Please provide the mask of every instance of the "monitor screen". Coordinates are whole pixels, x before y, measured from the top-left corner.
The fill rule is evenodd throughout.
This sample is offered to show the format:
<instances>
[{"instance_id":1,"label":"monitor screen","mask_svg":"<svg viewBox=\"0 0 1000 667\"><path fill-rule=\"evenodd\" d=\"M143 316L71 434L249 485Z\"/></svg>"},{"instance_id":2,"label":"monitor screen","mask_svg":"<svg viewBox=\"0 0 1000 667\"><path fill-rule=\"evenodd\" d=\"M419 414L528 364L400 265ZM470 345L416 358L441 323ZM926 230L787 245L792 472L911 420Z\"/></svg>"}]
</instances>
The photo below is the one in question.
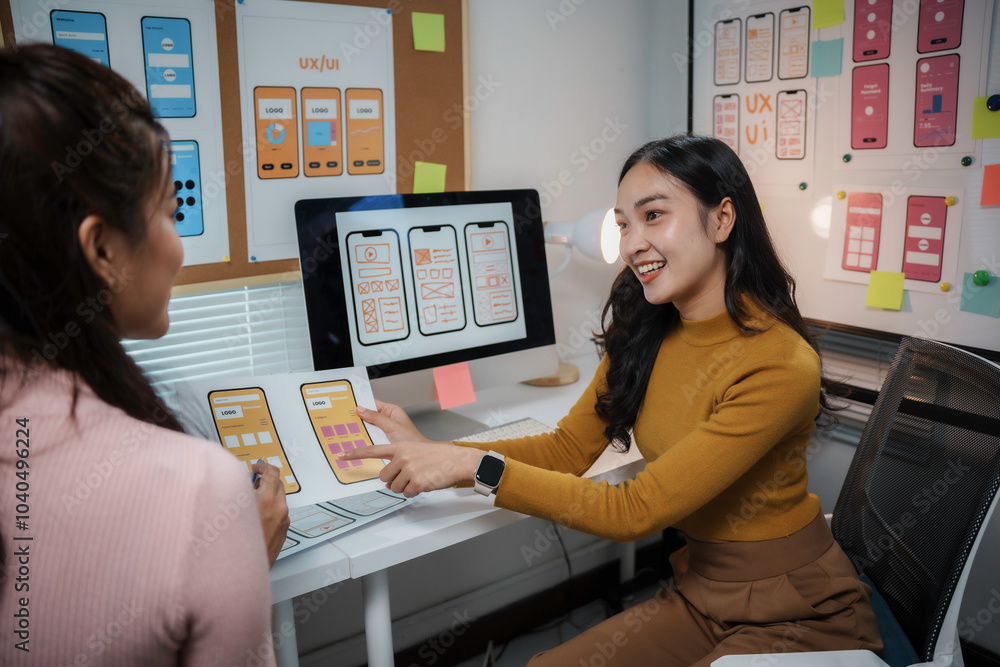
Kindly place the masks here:
<instances>
[{"instance_id":1,"label":"monitor screen","mask_svg":"<svg viewBox=\"0 0 1000 667\"><path fill-rule=\"evenodd\" d=\"M549 346L555 343L542 224L536 190L511 190L330 198L298 201L295 210L308 323L315 370L358 365L367 366L372 379Z\"/></svg>"}]
</instances>

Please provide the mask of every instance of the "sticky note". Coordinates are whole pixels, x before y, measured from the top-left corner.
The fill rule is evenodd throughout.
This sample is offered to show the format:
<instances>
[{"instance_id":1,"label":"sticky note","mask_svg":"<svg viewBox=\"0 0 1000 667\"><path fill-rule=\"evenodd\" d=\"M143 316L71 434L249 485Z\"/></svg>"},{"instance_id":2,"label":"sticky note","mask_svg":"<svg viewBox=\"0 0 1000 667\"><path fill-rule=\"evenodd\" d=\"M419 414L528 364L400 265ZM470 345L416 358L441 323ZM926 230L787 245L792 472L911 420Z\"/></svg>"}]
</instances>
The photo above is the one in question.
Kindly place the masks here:
<instances>
[{"instance_id":1,"label":"sticky note","mask_svg":"<svg viewBox=\"0 0 1000 667\"><path fill-rule=\"evenodd\" d=\"M1000 205L1000 163L993 165L987 165L984 167L981 199L980 204L983 206L993 206Z\"/></svg>"},{"instance_id":2,"label":"sticky note","mask_svg":"<svg viewBox=\"0 0 1000 667\"><path fill-rule=\"evenodd\" d=\"M972 273L964 273L960 307L960 311L988 316L995 318L1000 318L1000 279L996 276L991 276L990 282L984 286L974 284Z\"/></svg>"},{"instance_id":3,"label":"sticky note","mask_svg":"<svg viewBox=\"0 0 1000 667\"><path fill-rule=\"evenodd\" d=\"M445 23L443 14L412 12L412 25L415 50L422 51L445 52Z\"/></svg>"},{"instance_id":4,"label":"sticky note","mask_svg":"<svg viewBox=\"0 0 1000 667\"><path fill-rule=\"evenodd\" d=\"M814 0L813 5L813 28L817 30L823 28L842 24L844 21L844 4L843 0Z\"/></svg>"},{"instance_id":5,"label":"sticky note","mask_svg":"<svg viewBox=\"0 0 1000 667\"><path fill-rule=\"evenodd\" d=\"M434 368L433 372L435 387L435 392L442 410L475 402L476 398L467 361L456 364Z\"/></svg>"},{"instance_id":6,"label":"sticky note","mask_svg":"<svg viewBox=\"0 0 1000 667\"><path fill-rule=\"evenodd\" d=\"M445 189L447 165L416 161L414 165L414 178L413 193L428 193L443 192Z\"/></svg>"},{"instance_id":7,"label":"sticky note","mask_svg":"<svg viewBox=\"0 0 1000 667\"><path fill-rule=\"evenodd\" d=\"M840 76L842 69L843 37L832 40L812 42L812 56L811 70L812 76L818 78L823 77Z\"/></svg>"},{"instance_id":8,"label":"sticky note","mask_svg":"<svg viewBox=\"0 0 1000 667\"><path fill-rule=\"evenodd\" d=\"M904 289L904 273L898 272L872 271L870 275L870 281L865 303L868 307L880 308L897 311L901 309Z\"/></svg>"},{"instance_id":9,"label":"sticky note","mask_svg":"<svg viewBox=\"0 0 1000 667\"><path fill-rule=\"evenodd\" d=\"M990 111L986 105L987 97L974 97L972 107L972 124L971 139L977 139L1000 138L1000 111Z\"/></svg>"}]
</instances>

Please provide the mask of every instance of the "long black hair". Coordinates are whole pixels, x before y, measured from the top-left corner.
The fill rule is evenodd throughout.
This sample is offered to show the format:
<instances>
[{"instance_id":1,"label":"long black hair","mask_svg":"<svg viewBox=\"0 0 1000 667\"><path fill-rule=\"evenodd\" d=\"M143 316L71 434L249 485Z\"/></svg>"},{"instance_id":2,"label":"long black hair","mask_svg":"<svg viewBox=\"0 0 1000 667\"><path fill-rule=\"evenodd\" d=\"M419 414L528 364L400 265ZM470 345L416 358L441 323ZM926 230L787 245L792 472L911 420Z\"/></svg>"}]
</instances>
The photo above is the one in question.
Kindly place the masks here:
<instances>
[{"instance_id":1,"label":"long black hair","mask_svg":"<svg viewBox=\"0 0 1000 667\"><path fill-rule=\"evenodd\" d=\"M114 293L93 272L80 246L78 230L85 217L95 214L124 234L137 249L146 241L146 225L153 202L159 200L170 178L166 132L154 119L149 105L130 83L113 71L69 50L47 45L0 48L0 252L0 381L6 383L17 372L22 383L28 382L33 371L54 368L70 371L74 376L73 411L79 394L78 379L86 383L103 400L132 416L177 431L183 430L122 346L108 304Z\"/></svg>"},{"instance_id":2,"label":"long black hair","mask_svg":"<svg viewBox=\"0 0 1000 667\"><path fill-rule=\"evenodd\" d=\"M819 353L818 346L798 310L795 300L795 282L777 256L750 178L741 160L724 142L710 137L694 135L676 135L642 145L627 158L620 172L619 184L634 166L645 163L674 178L685 186L696 198L703 214L730 197L737 221L723 246L726 264L725 305L730 316L745 333L760 332L748 324L750 318L747 301L791 327ZM642 404L659 347L667 333L680 319L674 303L652 304L645 300L641 283L627 265L615 279L603 310L603 332L596 337L609 359L605 388L599 391L595 410L609 422L604 434L617 449L627 451L631 442L630 433ZM826 378L822 378L821 413L831 410L826 391L839 392L837 384Z\"/></svg>"}]
</instances>

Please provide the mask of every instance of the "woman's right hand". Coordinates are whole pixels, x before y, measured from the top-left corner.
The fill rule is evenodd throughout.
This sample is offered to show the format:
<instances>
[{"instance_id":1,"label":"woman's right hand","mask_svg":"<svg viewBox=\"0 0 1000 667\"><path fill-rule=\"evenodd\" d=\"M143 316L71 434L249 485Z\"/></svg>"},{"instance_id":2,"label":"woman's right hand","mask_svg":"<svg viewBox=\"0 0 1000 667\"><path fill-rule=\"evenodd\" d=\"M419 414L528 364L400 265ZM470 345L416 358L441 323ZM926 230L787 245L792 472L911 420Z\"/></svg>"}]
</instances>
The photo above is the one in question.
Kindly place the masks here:
<instances>
[{"instance_id":1,"label":"woman's right hand","mask_svg":"<svg viewBox=\"0 0 1000 667\"><path fill-rule=\"evenodd\" d=\"M422 435L402 408L396 405L387 403L376 399L377 412L358 405L357 409L358 415L366 422L383 430L391 443L406 441L425 442L434 442Z\"/></svg>"}]
</instances>

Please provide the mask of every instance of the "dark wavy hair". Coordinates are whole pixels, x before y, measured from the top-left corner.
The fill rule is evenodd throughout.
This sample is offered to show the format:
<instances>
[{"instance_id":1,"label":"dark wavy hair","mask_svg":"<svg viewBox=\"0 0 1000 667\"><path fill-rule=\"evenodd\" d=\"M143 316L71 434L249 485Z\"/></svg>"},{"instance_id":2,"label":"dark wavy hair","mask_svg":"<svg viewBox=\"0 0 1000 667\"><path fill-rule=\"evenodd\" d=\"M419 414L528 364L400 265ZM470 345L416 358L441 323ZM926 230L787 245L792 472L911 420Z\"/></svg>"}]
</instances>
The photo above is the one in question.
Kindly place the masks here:
<instances>
[{"instance_id":1,"label":"dark wavy hair","mask_svg":"<svg viewBox=\"0 0 1000 667\"><path fill-rule=\"evenodd\" d=\"M819 353L817 343L804 322L795 302L795 282L777 256L750 178L741 160L724 142L710 137L694 135L677 135L642 145L627 158L620 172L619 184L633 167L644 162L684 184L698 201L703 219L707 221L707 213L729 196L735 211L736 225L723 245L726 263L725 304L730 316L745 333L760 333L748 324L747 300L791 327ZM641 283L627 265L615 279L603 310L603 331L596 338L609 359L605 390L599 391L595 409L608 423L604 433L617 450L627 451L631 440L630 433L642 404L660 344L668 332L679 320L679 313L672 303L652 304L645 300ZM823 377L820 415L832 410L826 393L840 393L839 385Z\"/></svg>"},{"instance_id":2,"label":"dark wavy hair","mask_svg":"<svg viewBox=\"0 0 1000 667\"><path fill-rule=\"evenodd\" d=\"M74 374L73 409L75 413L81 379L103 400L132 416L180 432L182 428L122 346L107 302L114 296L92 270L80 246L78 230L86 216L96 215L121 232L138 248L146 241L146 224L153 203L159 199L170 178L166 131L157 123L141 94L119 74L85 57L61 48L42 44L0 48L0 226L0 382L9 382L16 373L24 386L34 371L58 367Z\"/></svg>"}]
</instances>

